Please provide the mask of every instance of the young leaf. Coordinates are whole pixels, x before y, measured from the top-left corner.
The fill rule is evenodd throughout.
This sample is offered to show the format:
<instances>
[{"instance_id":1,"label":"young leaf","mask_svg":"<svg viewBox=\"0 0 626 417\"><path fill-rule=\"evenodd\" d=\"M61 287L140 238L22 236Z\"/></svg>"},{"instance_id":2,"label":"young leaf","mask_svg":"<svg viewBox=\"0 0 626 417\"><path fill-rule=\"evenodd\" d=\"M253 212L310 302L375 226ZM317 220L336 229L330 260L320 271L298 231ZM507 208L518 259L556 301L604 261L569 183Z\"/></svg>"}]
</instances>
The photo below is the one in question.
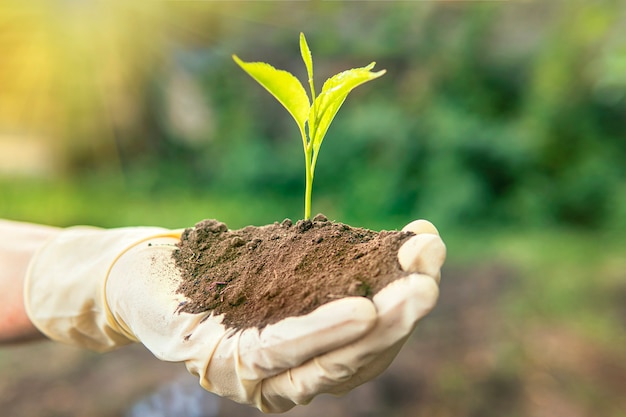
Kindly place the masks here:
<instances>
[{"instance_id":1,"label":"young leaf","mask_svg":"<svg viewBox=\"0 0 626 417\"><path fill-rule=\"evenodd\" d=\"M260 62L244 62L235 55L233 55L234 61L246 72L276 98L287 110L293 117L301 131L304 132L306 122L309 116L310 104L306 91L298 79L289 72L277 69L268 64Z\"/></svg>"},{"instance_id":2,"label":"young leaf","mask_svg":"<svg viewBox=\"0 0 626 417\"><path fill-rule=\"evenodd\" d=\"M375 64L373 61L371 64L365 67L348 70L340 73L328 79L324 84L321 92L311 108L311 113L315 112L317 116L309 115L310 121L314 120L317 125L314 130L315 134L311 139L315 150L319 149L325 135L333 119L349 93L358 86L366 82L381 76L387 71L383 70L376 72L371 72Z\"/></svg>"},{"instance_id":3,"label":"young leaf","mask_svg":"<svg viewBox=\"0 0 626 417\"><path fill-rule=\"evenodd\" d=\"M313 70L312 55L305 38L304 34L300 32L300 48L302 57L306 67L309 82L313 81Z\"/></svg>"},{"instance_id":4,"label":"young leaf","mask_svg":"<svg viewBox=\"0 0 626 417\"><path fill-rule=\"evenodd\" d=\"M315 129L317 125L315 118L317 114L315 109L316 97L315 85L313 75L313 66L312 55L307 43L306 39L302 31L300 34L300 47L301 55L307 71L308 80L311 96L311 100L313 104L313 108L310 110L308 122L309 124L309 138L305 145L305 149L310 143L310 139L315 133Z\"/></svg>"}]
</instances>

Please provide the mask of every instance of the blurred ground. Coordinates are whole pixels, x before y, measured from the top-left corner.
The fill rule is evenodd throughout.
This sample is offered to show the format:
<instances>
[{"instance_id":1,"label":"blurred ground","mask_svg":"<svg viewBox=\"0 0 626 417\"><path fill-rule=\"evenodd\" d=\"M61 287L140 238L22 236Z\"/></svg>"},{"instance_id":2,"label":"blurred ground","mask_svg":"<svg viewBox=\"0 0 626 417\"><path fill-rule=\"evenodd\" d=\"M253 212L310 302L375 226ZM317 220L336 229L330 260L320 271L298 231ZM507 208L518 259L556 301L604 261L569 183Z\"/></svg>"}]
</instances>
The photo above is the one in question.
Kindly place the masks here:
<instances>
[{"instance_id":1,"label":"blurred ground","mask_svg":"<svg viewBox=\"0 0 626 417\"><path fill-rule=\"evenodd\" d=\"M519 416L616 417L625 415L626 400L622 394L626 383L626 352L623 345L608 346L560 323L547 319L542 323L513 319L502 313L501 303L519 290L520 273L509 265L492 262L466 267L449 267L444 272L440 302L431 315L425 319L388 370L376 379L341 398L322 396L315 399L310 405L293 409L285 416L302 417L447 416ZM119 416L134 417L172 416L185 417L234 417L261 416L260 412L216 397L197 388L194 379L186 374L183 365L159 362L140 346L131 346L108 354L100 355L46 342L0 349L0 407L3 416L35 417L78 416L107 417ZM187 408L171 410L182 401ZM624 340L617 333L615 341Z\"/></svg>"}]
</instances>

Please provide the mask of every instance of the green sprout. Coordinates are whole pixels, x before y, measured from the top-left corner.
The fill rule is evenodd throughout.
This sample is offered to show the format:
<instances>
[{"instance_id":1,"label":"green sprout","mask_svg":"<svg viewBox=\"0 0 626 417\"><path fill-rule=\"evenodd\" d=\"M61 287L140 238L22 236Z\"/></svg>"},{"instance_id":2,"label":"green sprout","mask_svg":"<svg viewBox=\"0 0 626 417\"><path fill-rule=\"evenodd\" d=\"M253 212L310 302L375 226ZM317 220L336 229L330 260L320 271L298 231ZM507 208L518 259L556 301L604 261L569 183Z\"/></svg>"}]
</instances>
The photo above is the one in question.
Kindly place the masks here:
<instances>
[{"instance_id":1,"label":"green sprout","mask_svg":"<svg viewBox=\"0 0 626 417\"><path fill-rule=\"evenodd\" d=\"M300 50L307 72L311 98L307 94L301 82L293 75L286 71L277 69L266 63L260 62L245 62L233 55L234 61L246 72L269 92L284 106L294 119L300 131L302 139L305 157L306 181L304 218L309 219L311 215L311 198L314 173L320 146L332 121L351 90L364 83L383 75L386 71L371 72L376 63L374 62L365 67L347 70L333 76L326 80L319 95L316 96L313 75L313 65L311 52L306 41L304 34L300 32Z\"/></svg>"}]
</instances>

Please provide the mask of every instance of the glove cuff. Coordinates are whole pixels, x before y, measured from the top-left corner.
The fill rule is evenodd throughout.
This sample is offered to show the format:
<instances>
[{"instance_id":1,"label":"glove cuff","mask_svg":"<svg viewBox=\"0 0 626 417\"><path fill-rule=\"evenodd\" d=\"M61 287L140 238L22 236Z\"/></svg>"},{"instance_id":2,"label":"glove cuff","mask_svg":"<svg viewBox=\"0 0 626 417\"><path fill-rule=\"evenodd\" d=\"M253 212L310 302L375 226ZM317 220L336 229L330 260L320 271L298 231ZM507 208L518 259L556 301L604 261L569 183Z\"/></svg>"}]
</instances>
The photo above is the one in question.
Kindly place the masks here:
<instances>
[{"instance_id":1,"label":"glove cuff","mask_svg":"<svg viewBox=\"0 0 626 417\"><path fill-rule=\"evenodd\" d=\"M119 326L107 306L105 295L105 285L110 270L118 258L128 250L141 242L157 237L179 237L180 233L161 228L149 227L136 227L113 229L108 230L81 226L66 229L44 245L32 259L27 272L24 291L26 312L34 325L50 339L98 351L107 351L134 341L134 337Z\"/></svg>"}]
</instances>

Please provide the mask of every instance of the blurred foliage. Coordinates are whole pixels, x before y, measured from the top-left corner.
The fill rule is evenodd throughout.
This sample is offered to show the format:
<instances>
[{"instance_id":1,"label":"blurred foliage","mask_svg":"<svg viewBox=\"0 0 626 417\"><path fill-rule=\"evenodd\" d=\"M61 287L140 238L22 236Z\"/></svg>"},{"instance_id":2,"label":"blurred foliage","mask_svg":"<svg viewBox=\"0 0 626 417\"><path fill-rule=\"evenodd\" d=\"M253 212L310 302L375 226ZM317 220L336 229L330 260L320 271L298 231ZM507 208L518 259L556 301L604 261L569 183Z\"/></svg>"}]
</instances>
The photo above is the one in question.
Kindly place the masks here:
<instances>
[{"instance_id":1,"label":"blurred foliage","mask_svg":"<svg viewBox=\"0 0 626 417\"><path fill-rule=\"evenodd\" d=\"M434 2L305 2L194 2L38 2L1 9L0 18L5 24L0 40L10 53L0 64L0 101L3 131L35 133L51 142L65 181L84 175L101 176L113 172L131 193L164 187L202 195L242 195L255 204L266 198L293 200L304 193L304 173L298 133L277 103L236 68L229 55L235 53L245 60L263 60L305 78L298 50L298 32L305 32L316 60L314 64L320 79L342 70L378 61L377 68L386 68L389 75L348 99L327 135L314 185L313 209L341 220L370 226L422 216L448 228L576 226L586 228L626 227L626 43L624 2L607 0L591 2L581 1L456 3ZM277 210L274 219L300 216L300 210Z\"/></svg>"}]
</instances>

